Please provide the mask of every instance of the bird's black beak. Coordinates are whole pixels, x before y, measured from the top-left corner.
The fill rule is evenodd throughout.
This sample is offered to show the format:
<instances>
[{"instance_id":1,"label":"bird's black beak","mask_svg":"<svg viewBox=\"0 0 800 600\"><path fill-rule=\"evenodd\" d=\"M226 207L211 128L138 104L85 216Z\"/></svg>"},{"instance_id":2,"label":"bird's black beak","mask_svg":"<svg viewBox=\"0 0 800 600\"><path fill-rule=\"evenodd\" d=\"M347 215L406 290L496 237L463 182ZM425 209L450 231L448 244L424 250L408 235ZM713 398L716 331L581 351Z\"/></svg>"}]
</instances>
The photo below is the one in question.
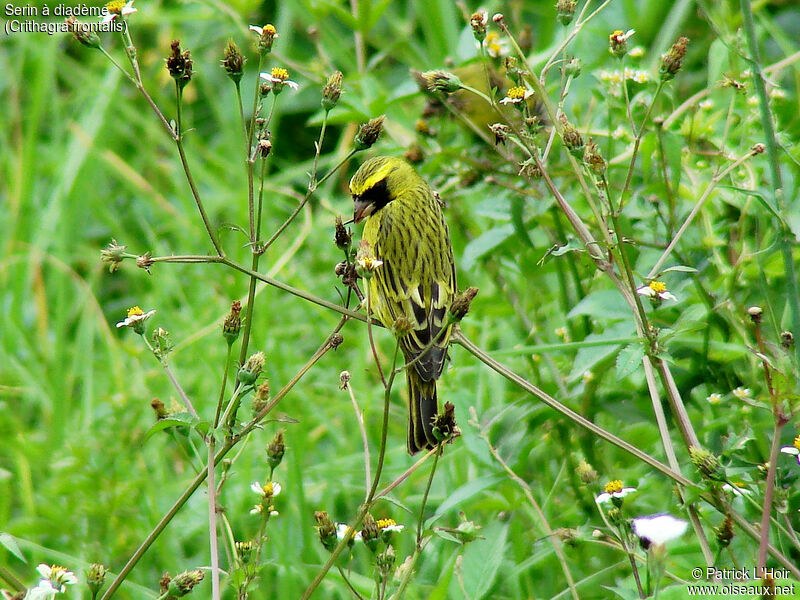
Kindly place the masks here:
<instances>
[{"instance_id":1,"label":"bird's black beak","mask_svg":"<svg viewBox=\"0 0 800 600\"><path fill-rule=\"evenodd\" d=\"M362 199L358 197L354 199L354 215L353 219L356 224L360 223L364 219L371 214L372 214L375 208L374 202Z\"/></svg>"}]
</instances>

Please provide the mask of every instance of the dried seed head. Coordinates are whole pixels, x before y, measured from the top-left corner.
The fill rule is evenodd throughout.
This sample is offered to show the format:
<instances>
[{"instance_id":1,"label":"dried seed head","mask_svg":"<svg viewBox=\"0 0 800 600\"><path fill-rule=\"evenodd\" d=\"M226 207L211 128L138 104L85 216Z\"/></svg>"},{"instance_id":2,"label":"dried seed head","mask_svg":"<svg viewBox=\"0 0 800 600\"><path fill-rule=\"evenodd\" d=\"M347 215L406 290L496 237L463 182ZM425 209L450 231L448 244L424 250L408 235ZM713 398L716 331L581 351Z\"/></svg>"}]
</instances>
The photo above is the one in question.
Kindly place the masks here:
<instances>
[{"instance_id":1,"label":"dried seed head","mask_svg":"<svg viewBox=\"0 0 800 600\"><path fill-rule=\"evenodd\" d=\"M242 322L240 314L241 314L242 307L241 302L237 300L232 302L230 311L223 322L223 336L230 346L238 337L241 329Z\"/></svg>"},{"instance_id":2,"label":"dried seed head","mask_svg":"<svg viewBox=\"0 0 800 600\"><path fill-rule=\"evenodd\" d=\"M281 462L285 453L284 429L279 429L275 434L273 438L266 448L267 458L268 463L271 469L275 469Z\"/></svg>"},{"instance_id":3,"label":"dried seed head","mask_svg":"<svg viewBox=\"0 0 800 600\"><path fill-rule=\"evenodd\" d=\"M346 253L348 253L351 245L352 235L343 224L341 216L337 216L335 219L335 232L334 239L335 245Z\"/></svg>"},{"instance_id":4,"label":"dried seed head","mask_svg":"<svg viewBox=\"0 0 800 600\"><path fill-rule=\"evenodd\" d=\"M598 477L597 471L586 461L582 459L576 468L576 473L581 481L585 484L591 484L597 481Z\"/></svg>"},{"instance_id":5,"label":"dried seed head","mask_svg":"<svg viewBox=\"0 0 800 600\"><path fill-rule=\"evenodd\" d=\"M557 19L561 25L566 26L572 22L576 8L577 2L576 0L558 0L556 4L557 15Z\"/></svg>"},{"instance_id":6,"label":"dried seed head","mask_svg":"<svg viewBox=\"0 0 800 600\"><path fill-rule=\"evenodd\" d=\"M73 33L74 38L83 45L91 48L100 49L101 41L95 30L94 32L89 24L78 21L74 15L72 15L65 20L65 23L69 32Z\"/></svg>"},{"instance_id":7,"label":"dried seed head","mask_svg":"<svg viewBox=\"0 0 800 600\"><path fill-rule=\"evenodd\" d=\"M235 42L231 39L229 39L224 52L224 57L221 63L227 74L234 82L238 84L242 77L243 73L243 69L246 59Z\"/></svg>"},{"instance_id":8,"label":"dried seed head","mask_svg":"<svg viewBox=\"0 0 800 600\"><path fill-rule=\"evenodd\" d=\"M721 548L728 547L734 536L733 519L730 513L727 513L725 518L719 527L715 528L716 539Z\"/></svg>"},{"instance_id":9,"label":"dried seed head","mask_svg":"<svg viewBox=\"0 0 800 600\"><path fill-rule=\"evenodd\" d=\"M339 71L335 71L328 79L322 90L322 98L321 102L325 111L330 111L337 103L340 97L342 89L343 74Z\"/></svg>"},{"instance_id":10,"label":"dried seed head","mask_svg":"<svg viewBox=\"0 0 800 600\"><path fill-rule=\"evenodd\" d=\"M682 66L682 61L686 54L689 39L685 37L680 37L677 41L666 54L662 56L662 60L660 68L660 72L662 81L668 81L674 78Z\"/></svg>"},{"instance_id":11,"label":"dried seed head","mask_svg":"<svg viewBox=\"0 0 800 600\"><path fill-rule=\"evenodd\" d=\"M166 59L166 66L172 78L176 81L176 85L181 89L187 85L191 79L193 73L192 69L193 65L189 50L181 52L179 40L174 40L171 44L171 50L170 54Z\"/></svg>"},{"instance_id":12,"label":"dried seed head","mask_svg":"<svg viewBox=\"0 0 800 600\"><path fill-rule=\"evenodd\" d=\"M752 306L747 309L747 313L754 324L758 324L762 321L763 311L759 306Z\"/></svg>"},{"instance_id":13,"label":"dried seed head","mask_svg":"<svg viewBox=\"0 0 800 600\"><path fill-rule=\"evenodd\" d=\"M385 115L381 115L380 117L374 118L361 125L354 139L354 150L361 151L372 147L379 137L383 129L383 124L385 120Z\"/></svg>"},{"instance_id":14,"label":"dried seed head","mask_svg":"<svg viewBox=\"0 0 800 600\"><path fill-rule=\"evenodd\" d=\"M792 332L786 330L781 332L780 336L781 340L781 346L786 350L790 350L794 345L794 340Z\"/></svg>"},{"instance_id":15,"label":"dried seed head","mask_svg":"<svg viewBox=\"0 0 800 600\"><path fill-rule=\"evenodd\" d=\"M477 287L469 287L465 290L454 299L449 310L448 316L448 320L453 323L460 322L469 311L471 303L479 291Z\"/></svg>"},{"instance_id":16,"label":"dried seed head","mask_svg":"<svg viewBox=\"0 0 800 600\"><path fill-rule=\"evenodd\" d=\"M473 35L478 42L482 42L486 38L488 19L488 15L486 11L477 11L470 16L470 25L473 31Z\"/></svg>"},{"instance_id":17,"label":"dried seed head","mask_svg":"<svg viewBox=\"0 0 800 600\"><path fill-rule=\"evenodd\" d=\"M584 150L584 141L579 131L573 126L569 122L565 114L561 113L560 118L563 127L562 138L565 146L570 153L577 158L582 158Z\"/></svg>"}]
</instances>

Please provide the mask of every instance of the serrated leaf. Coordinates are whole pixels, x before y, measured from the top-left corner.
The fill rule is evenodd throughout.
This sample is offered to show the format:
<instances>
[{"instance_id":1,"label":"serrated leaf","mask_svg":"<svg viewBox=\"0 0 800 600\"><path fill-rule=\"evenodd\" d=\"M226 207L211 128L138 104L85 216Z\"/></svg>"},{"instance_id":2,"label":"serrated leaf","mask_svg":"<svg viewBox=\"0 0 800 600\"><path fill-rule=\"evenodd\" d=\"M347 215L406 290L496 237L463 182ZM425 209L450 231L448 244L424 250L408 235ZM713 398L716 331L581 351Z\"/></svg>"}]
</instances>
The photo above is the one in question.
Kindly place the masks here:
<instances>
[{"instance_id":1,"label":"serrated leaf","mask_svg":"<svg viewBox=\"0 0 800 600\"><path fill-rule=\"evenodd\" d=\"M617 356L616 361L616 380L620 381L635 371L641 363L644 353L643 343L635 342L624 347Z\"/></svg>"},{"instance_id":2,"label":"serrated leaf","mask_svg":"<svg viewBox=\"0 0 800 600\"><path fill-rule=\"evenodd\" d=\"M511 224L506 224L486 231L477 238L471 241L465 248L462 255L462 268L469 271L475 264L477 260L507 240L514 232L514 226Z\"/></svg>"}]
</instances>

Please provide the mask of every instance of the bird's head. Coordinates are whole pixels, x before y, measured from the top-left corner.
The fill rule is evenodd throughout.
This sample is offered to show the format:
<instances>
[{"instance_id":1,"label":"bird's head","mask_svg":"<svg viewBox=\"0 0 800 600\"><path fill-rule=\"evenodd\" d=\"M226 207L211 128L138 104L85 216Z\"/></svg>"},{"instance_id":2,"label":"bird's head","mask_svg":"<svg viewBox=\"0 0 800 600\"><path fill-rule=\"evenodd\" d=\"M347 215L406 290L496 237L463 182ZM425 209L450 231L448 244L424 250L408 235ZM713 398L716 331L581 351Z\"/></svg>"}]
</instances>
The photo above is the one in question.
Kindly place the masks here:
<instances>
[{"instance_id":1,"label":"bird's head","mask_svg":"<svg viewBox=\"0 0 800 600\"><path fill-rule=\"evenodd\" d=\"M394 157L375 157L362 164L350 181L350 189L354 202L354 222L358 223L381 209L396 198L419 183L420 178L408 162L402 159Z\"/></svg>"}]
</instances>

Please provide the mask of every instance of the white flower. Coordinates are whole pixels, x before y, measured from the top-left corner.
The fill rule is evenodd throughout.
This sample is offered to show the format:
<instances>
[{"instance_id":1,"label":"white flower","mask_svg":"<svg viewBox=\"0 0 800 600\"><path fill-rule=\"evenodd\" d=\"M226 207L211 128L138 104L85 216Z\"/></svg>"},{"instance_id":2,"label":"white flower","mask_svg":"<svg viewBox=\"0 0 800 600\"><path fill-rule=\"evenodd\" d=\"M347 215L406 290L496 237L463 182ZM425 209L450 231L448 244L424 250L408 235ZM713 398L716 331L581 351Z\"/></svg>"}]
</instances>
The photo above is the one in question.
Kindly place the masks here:
<instances>
[{"instance_id":1,"label":"white flower","mask_svg":"<svg viewBox=\"0 0 800 600\"><path fill-rule=\"evenodd\" d=\"M713 108L714 104L712 100L708 99L698 103L699 108L703 110L710 110Z\"/></svg>"},{"instance_id":2,"label":"white flower","mask_svg":"<svg viewBox=\"0 0 800 600\"><path fill-rule=\"evenodd\" d=\"M680 537L687 529L688 523L684 521L667 514L638 518L633 520L633 529L635 533L639 538L648 540L651 544L658 545L662 545L672 540Z\"/></svg>"},{"instance_id":3,"label":"white flower","mask_svg":"<svg viewBox=\"0 0 800 600\"><path fill-rule=\"evenodd\" d=\"M483 45L488 55L494 58L499 58L508 55L510 51L510 44L507 39L503 38L496 32L493 31L488 33L483 42Z\"/></svg>"},{"instance_id":4,"label":"white flower","mask_svg":"<svg viewBox=\"0 0 800 600\"><path fill-rule=\"evenodd\" d=\"M712 405L720 403L722 399L722 395L718 393L714 392L716 393L712 393L705 399Z\"/></svg>"},{"instance_id":5,"label":"white flower","mask_svg":"<svg viewBox=\"0 0 800 600\"><path fill-rule=\"evenodd\" d=\"M113 0L105 5L103 12L105 13L100 23L105 24L109 23L121 15L123 17L138 11L133 6L134 0L129 0L123 4L122 2Z\"/></svg>"},{"instance_id":6,"label":"white flower","mask_svg":"<svg viewBox=\"0 0 800 600\"><path fill-rule=\"evenodd\" d=\"M605 491L596 497L596 503L606 503L615 498L621 499L631 493L635 492L637 488L625 487L624 488L621 480L612 480L605 485Z\"/></svg>"},{"instance_id":7,"label":"white flower","mask_svg":"<svg viewBox=\"0 0 800 600\"><path fill-rule=\"evenodd\" d=\"M342 523L336 523L336 534L338 539L344 539L348 534L352 533L352 529L346 524ZM362 541L362 536L360 531L355 533L351 539L357 541Z\"/></svg>"},{"instance_id":8,"label":"white flower","mask_svg":"<svg viewBox=\"0 0 800 600\"><path fill-rule=\"evenodd\" d=\"M668 291L666 286L663 282L654 280L648 284L640 287L636 290L638 294L644 296L662 301L665 300L677 301L676 297Z\"/></svg>"},{"instance_id":9,"label":"white flower","mask_svg":"<svg viewBox=\"0 0 800 600\"><path fill-rule=\"evenodd\" d=\"M534 92L521 86L516 86L509 89L506 96L498 102L502 104L517 104L525 101L532 96Z\"/></svg>"},{"instance_id":10,"label":"white flower","mask_svg":"<svg viewBox=\"0 0 800 600\"><path fill-rule=\"evenodd\" d=\"M379 519L376 523L380 531L390 533L399 532L404 529L404 525L396 523L393 519L386 518L384 519Z\"/></svg>"},{"instance_id":11,"label":"white flower","mask_svg":"<svg viewBox=\"0 0 800 600\"><path fill-rule=\"evenodd\" d=\"M262 497L274 497L280 494L282 488L280 484L276 482L267 482L262 486L257 480L251 484L251 490Z\"/></svg>"},{"instance_id":12,"label":"white flower","mask_svg":"<svg viewBox=\"0 0 800 600\"><path fill-rule=\"evenodd\" d=\"M42 563L37 566L37 570L42 577L36 589L38 589L39 598L51 597L57 592L66 592L66 585L72 585L78 582L77 577L72 572L61 566L55 565L49 565Z\"/></svg>"},{"instance_id":13,"label":"white flower","mask_svg":"<svg viewBox=\"0 0 800 600\"><path fill-rule=\"evenodd\" d=\"M795 456L796 459L799 465L800 463L800 434L794 440L792 446L784 446L779 450L783 453Z\"/></svg>"},{"instance_id":14,"label":"white flower","mask_svg":"<svg viewBox=\"0 0 800 600\"><path fill-rule=\"evenodd\" d=\"M27 594L25 595L24 600L50 600L55 597L59 590L54 589L49 581L50 580L41 580L37 586L28 590Z\"/></svg>"},{"instance_id":15,"label":"white flower","mask_svg":"<svg viewBox=\"0 0 800 600\"><path fill-rule=\"evenodd\" d=\"M128 310L127 317L122 321L121 321L116 324L117 328L128 327L133 326L150 318L157 310L152 310L146 313L136 305Z\"/></svg>"},{"instance_id":16,"label":"white flower","mask_svg":"<svg viewBox=\"0 0 800 600\"><path fill-rule=\"evenodd\" d=\"M751 391L749 388L745 388L740 386L733 390L732 393L735 397L741 400L748 399L751 395Z\"/></svg>"},{"instance_id":17,"label":"white flower","mask_svg":"<svg viewBox=\"0 0 800 600\"><path fill-rule=\"evenodd\" d=\"M263 72L260 75L261 78L275 85L276 84L281 86L285 85L295 90L299 89L299 85L295 82L288 79L288 73L285 69L277 68L273 68L271 73Z\"/></svg>"}]
</instances>

